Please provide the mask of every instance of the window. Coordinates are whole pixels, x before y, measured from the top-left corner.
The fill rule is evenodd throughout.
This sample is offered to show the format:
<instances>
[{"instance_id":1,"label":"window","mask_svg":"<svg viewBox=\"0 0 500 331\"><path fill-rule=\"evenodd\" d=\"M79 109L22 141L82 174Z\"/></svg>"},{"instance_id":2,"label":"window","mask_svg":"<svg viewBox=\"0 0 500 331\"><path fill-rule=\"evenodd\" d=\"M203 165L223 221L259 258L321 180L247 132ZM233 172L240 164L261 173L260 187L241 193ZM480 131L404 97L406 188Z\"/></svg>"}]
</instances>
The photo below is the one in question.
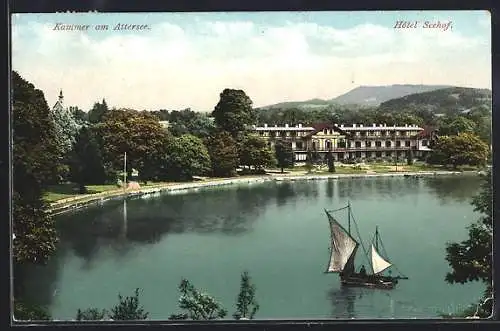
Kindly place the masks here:
<instances>
[{"instance_id":1,"label":"window","mask_svg":"<svg viewBox=\"0 0 500 331\"><path fill-rule=\"evenodd\" d=\"M262 136L264 136L264 131L260 131L259 134Z\"/></svg>"},{"instance_id":2,"label":"window","mask_svg":"<svg viewBox=\"0 0 500 331\"><path fill-rule=\"evenodd\" d=\"M303 149L303 145L302 141L298 141L297 143L296 141L296 149L301 150Z\"/></svg>"},{"instance_id":3,"label":"window","mask_svg":"<svg viewBox=\"0 0 500 331\"><path fill-rule=\"evenodd\" d=\"M405 141L405 147L410 147L410 141Z\"/></svg>"},{"instance_id":4,"label":"window","mask_svg":"<svg viewBox=\"0 0 500 331\"><path fill-rule=\"evenodd\" d=\"M270 132L270 137L275 137L276 133L274 132Z\"/></svg>"},{"instance_id":5,"label":"window","mask_svg":"<svg viewBox=\"0 0 500 331\"><path fill-rule=\"evenodd\" d=\"M332 146L332 145L331 141L327 140L325 143L325 148L328 150L330 150Z\"/></svg>"},{"instance_id":6,"label":"window","mask_svg":"<svg viewBox=\"0 0 500 331\"><path fill-rule=\"evenodd\" d=\"M355 152L356 158L361 158L361 152Z\"/></svg>"},{"instance_id":7,"label":"window","mask_svg":"<svg viewBox=\"0 0 500 331\"><path fill-rule=\"evenodd\" d=\"M376 151L376 157L382 157L382 152L378 151L377 153Z\"/></svg>"},{"instance_id":8,"label":"window","mask_svg":"<svg viewBox=\"0 0 500 331\"><path fill-rule=\"evenodd\" d=\"M355 143L355 147L357 148L361 148L361 142L360 141L356 141Z\"/></svg>"},{"instance_id":9,"label":"window","mask_svg":"<svg viewBox=\"0 0 500 331\"><path fill-rule=\"evenodd\" d=\"M399 141L396 141L396 147L401 147L401 141L397 140Z\"/></svg>"},{"instance_id":10,"label":"window","mask_svg":"<svg viewBox=\"0 0 500 331\"><path fill-rule=\"evenodd\" d=\"M385 144L386 147L391 147L391 141L386 141Z\"/></svg>"},{"instance_id":11,"label":"window","mask_svg":"<svg viewBox=\"0 0 500 331\"><path fill-rule=\"evenodd\" d=\"M428 141L426 140L422 140L422 146L428 146Z\"/></svg>"},{"instance_id":12,"label":"window","mask_svg":"<svg viewBox=\"0 0 500 331\"><path fill-rule=\"evenodd\" d=\"M324 134L326 135L328 132L329 131L325 128L323 131Z\"/></svg>"},{"instance_id":13,"label":"window","mask_svg":"<svg viewBox=\"0 0 500 331\"><path fill-rule=\"evenodd\" d=\"M338 146L340 148L344 148L346 147L346 143L345 140L341 139L340 141L339 139Z\"/></svg>"},{"instance_id":14,"label":"window","mask_svg":"<svg viewBox=\"0 0 500 331\"><path fill-rule=\"evenodd\" d=\"M371 147L371 141L365 141L365 146L367 147Z\"/></svg>"},{"instance_id":15,"label":"window","mask_svg":"<svg viewBox=\"0 0 500 331\"><path fill-rule=\"evenodd\" d=\"M376 141L375 144L376 147L381 147L381 141Z\"/></svg>"}]
</instances>

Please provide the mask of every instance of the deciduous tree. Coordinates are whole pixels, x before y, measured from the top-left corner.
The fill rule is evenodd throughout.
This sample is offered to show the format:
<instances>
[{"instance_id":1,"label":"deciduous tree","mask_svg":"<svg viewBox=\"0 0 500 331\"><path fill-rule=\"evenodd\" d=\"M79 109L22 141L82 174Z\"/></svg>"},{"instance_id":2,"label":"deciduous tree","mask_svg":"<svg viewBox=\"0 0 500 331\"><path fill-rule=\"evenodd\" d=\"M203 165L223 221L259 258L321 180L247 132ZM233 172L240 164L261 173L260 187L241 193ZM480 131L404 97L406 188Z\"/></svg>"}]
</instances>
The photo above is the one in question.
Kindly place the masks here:
<instances>
[{"instance_id":1,"label":"deciduous tree","mask_svg":"<svg viewBox=\"0 0 500 331\"><path fill-rule=\"evenodd\" d=\"M163 170L169 179L180 180L190 180L193 176L206 174L210 169L211 163L208 151L201 139L189 134L171 139L167 145L166 152L164 159Z\"/></svg>"},{"instance_id":2,"label":"deciduous tree","mask_svg":"<svg viewBox=\"0 0 500 331\"><path fill-rule=\"evenodd\" d=\"M281 140L278 140L275 144L275 154L277 162L278 167L281 168L281 172L283 173L284 172L284 168L293 167L294 163L295 155L292 148L291 143L286 142Z\"/></svg>"},{"instance_id":3,"label":"deciduous tree","mask_svg":"<svg viewBox=\"0 0 500 331\"><path fill-rule=\"evenodd\" d=\"M268 146L266 141L260 137L252 134L251 134L244 137L240 143L239 152L240 165L248 166L253 167L258 170L260 170L264 167L269 166L276 164L276 161L273 154L274 154Z\"/></svg>"},{"instance_id":4,"label":"deciduous tree","mask_svg":"<svg viewBox=\"0 0 500 331\"><path fill-rule=\"evenodd\" d=\"M431 147L433 151L428 160L429 163L438 164L451 165L455 167L462 165L484 165L487 159L489 150L488 146L478 137L470 133L459 133L458 135L452 136L441 136L433 142Z\"/></svg>"},{"instance_id":5,"label":"deciduous tree","mask_svg":"<svg viewBox=\"0 0 500 331\"><path fill-rule=\"evenodd\" d=\"M235 138L242 132L246 131L247 126L255 124L257 119L255 110L252 107L252 101L243 90L228 89L224 89L220 95L220 99L212 114L218 127L230 133Z\"/></svg>"},{"instance_id":6,"label":"deciduous tree","mask_svg":"<svg viewBox=\"0 0 500 331\"><path fill-rule=\"evenodd\" d=\"M232 176L236 175L236 169L239 164L238 146L236 142L228 132L224 131L220 131L213 134L204 141L206 145L210 156L212 172L214 176L221 177Z\"/></svg>"}]
</instances>

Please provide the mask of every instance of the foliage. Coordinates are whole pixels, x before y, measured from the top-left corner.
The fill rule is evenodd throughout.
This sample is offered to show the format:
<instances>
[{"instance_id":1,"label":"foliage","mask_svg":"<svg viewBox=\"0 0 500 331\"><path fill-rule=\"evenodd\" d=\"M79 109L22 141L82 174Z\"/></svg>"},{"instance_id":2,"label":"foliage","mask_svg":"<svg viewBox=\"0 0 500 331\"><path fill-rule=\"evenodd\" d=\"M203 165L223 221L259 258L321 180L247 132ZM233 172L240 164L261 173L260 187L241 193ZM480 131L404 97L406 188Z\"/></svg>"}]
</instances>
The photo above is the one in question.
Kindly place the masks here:
<instances>
[{"instance_id":1,"label":"foliage","mask_svg":"<svg viewBox=\"0 0 500 331\"><path fill-rule=\"evenodd\" d=\"M224 318L227 315L227 311L211 296L198 290L187 280L183 279L179 285L179 289L181 293L179 300L179 304L180 308L187 311L180 314L173 314L168 318L172 320L184 320L188 319L193 320L212 320Z\"/></svg>"},{"instance_id":2,"label":"foliage","mask_svg":"<svg viewBox=\"0 0 500 331\"><path fill-rule=\"evenodd\" d=\"M112 320L144 320L148 318L149 313L145 312L139 301L139 289L137 288L132 296L123 297L122 295L118 294L119 303L111 309L109 316Z\"/></svg>"},{"instance_id":3,"label":"foliage","mask_svg":"<svg viewBox=\"0 0 500 331\"><path fill-rule=\"evenodd\" d=\"M280 140L275 143L275 155L277 162L277 166L282 169L281 170L282 174L284 170L284 168L293 167L294 163L295 155L291 145L291 143Z\"/></svg>"},{"instance_id":4,"label":"foliage","mask_svg":"<svg viewBox=\"0 0 500 331\"><path fill-rule=\"evenodd\" d=\"M68 108L64 108L63 104L58 103L50 112L51 118L54 124L55 134L56 138L61 150L62 154L61 156L66 156L70 152L75 141L76 136L81 127L81 126L77 121L72 111Z\"/></svg>"},{"instance_id":5,"label":"foliage","mask_svg":"<svg viewBox=\"0 0 500 331\"><path fill-rule=\"evenodd\" d=\"M256 124L256 115L255 111L252 107L252 101L242 90L228 89L224 89L220 95L220 99L217 105L216 105L212 114L218 127L230 133L235 139L238 135L238 134L245 131L248 125Z\"/></svg>"},{"instance_id":6,"label":"foliage","mask_svg":"<svg viewBox=\"0 0 500 331\"><path fill-rule=\"evenodd\" d=\"M180 136L184 134L190 134L203 139L208 137L215 129L215 123L204 113L195 112L189 109L186 109L181 111L172 111L170 114L170 125L169 129L171 133L175 136Z\"/></svg>"},{"instance_id":7,"label":"foliage","mask_svg":"<svg viewBox=\"0 0 500 331\"><path fill-rule=\"evenodd\" d=\"M441 123L439 127L439 135L446 136L457 135L460 133L474 133L477 125L473 121L462 116L457 116L455 117L448 117L444 119Z\"/></svg>"},{"instance_id":8,"label":"foliage","mask_svg":"<svg viewBox=\"0 0 500 331\"><path fill-rule=\"evenodd\" d=\"M162 167L163 171L167 178L172 179L189 180L196 175L202 175L209 171L211 164L210 157L207 149L200 138L189 134L184 135L171 139L167 145L166 153Z\"/></svg>"},{"instance_id":9,"label":"foliage","mask_svg":"<svg viewBox=\"0 0 500 331\"><path fill-rule=\"evenodd\" d=\"M76 319L77 321L81 321L86 320L93 321L104 320L108 314L107 310L103 309L102 310L95 308L89 308L85 310L78 309Z\"/></svg>"},{"instance_id":10,"label":"foliage","mask_svg":"<svg viewBox=\"0 0 500 331\"><path fill-rule=\"evenodd\" d=\"M21 321L40 321L44 320L46 321L51 320L50 314L46 308L40 306L27 304L21 301L14 301L14 319Z\"/></svg>"},{"instance_id":11,"label":"foliage","mask_svg":"<svg viewBox=\"0 0 500 331\"><path fill-rule=\"evenodd\" d=\"M335 173L336 172L334 159L333 155L331 151L328 151L326 157L328 167L328 171L331 173Z\"/></svg>"},{"instance_id":12,"label":"foliage","mask_svg":"<svg viewBox=\"0 0 500 331\"><path fill-rule=\"evenodd\" d=\"M86 122L88 122L88 114L76 106L70 106L69 109L72 115L75 119L77 123L82 124Z\"/></svg>"},{"instance_id":13,"label":"foliage","mask_svg":"<svg viewBox=\"0 0 500 331\"><path fill-rule=\"evenodd\" d=\"M13 97L13 230L15 235L14 246L14 263L30 262L35 263L45 263L54 251L57 240L57 235L52 218L43 211L47 207L42 200L43 192L49 184L58 181L59 171L59 158L61 154L55 134L54 125L50 117L50 112L43 94L40 90L35 89L33 85L22 78L14 71L12 75Z\"/></svg>"},{"instance_id":14,"label":"foliage","mask_svg":"<svg viewBox=\"0 0 500 331\"><path fill-rule=\"evenodd\" d=\"M228 132L224 131L220 131L213 134L205 140L205 145L206 145L210 156L212 173L214 176L221 177L228 177L236 174L236 169L239 163L238 147L236 142Z\"/></svg>"},{"instance_id":15,"label":"foliage","mask_svg":"<svg viewBox=\"0 0 500 331\"><path fill-rule=\"evenodd\" d=\"M246 270L241 276L241 280L240 291L237 298L237 309L233 316L236 319L253 319L256 313L259 309L259 305L255 298L255 285L251 283L251 278Z\"/></svg>"},{"instance_id":16,"label":"foliage","mask_svg":"<svg viewBox=\"0 0 500 331\"><path fill-rule=\"evenodd\" d=\"M308 149L305 163L305 167L308 173L310 173L312 171L313 167L313 154L311 150L309 150Z\"/></svg>"},{"instance_id":17,"label":"foliage","mask_svg":"<svg viewBox=\"0 0 500 331\"><path fill-rule=\"evenodd\" d=\"M101 103L98 102L94 103L93 108L89 111L87 115L89 122L94 124L99 123L103 121L103 117L106 115L109 110L106 102L104 98Z\"/></svg>"},{"instance_id":18,"label":"foliage","mask_svg":"<svg viewBox=\"0 0 500 331\"><path fill-rule=\"evenodd\" d=\"M106 175L101 152L94 132L92 128L85 125L80 131L76 139L71 155L70 167L71 179L73 182L77 183L82 187L87 184L97 184L104 183L106 179Z\"/></svg>"},{"instance_id":19,"label":"foliage","mask_svg":"<svg viewBox=\"0 0 500 331\"><path fill-rule=\"evenodd\" d=\"M275 165L276 163L274 158L274 154L268 146L266 141L262 138L253 134L245 136L240 143L239 152L240 165L246 166L253 167L258 170L262 169L263 167Z\"/></svg>"},{"instance_id":20,"label":"foliage","mask_svg":"<svg viewBox=\"0 0 500 331\"><path fill-rule=\"evenodd\" d=\"M467 133L460 133L455 136L441 136L430 145L433 151L428 160L429 163L434 164L452 165L456 167L460 165L482 165L486 162L489 152L488 146L478 137L473 134Z\"/></svg>"},{"instance_id":21,"label":"foliage","mask_svg":"<svg viewBox=\"0 0 500 331\"><path fill-rule=\"evenodd\" d=\"M481 218L475 223L471 224L468 228L468 239L459 243L448 243L446 247L446 259L453 271L448 272L445 279L449 283L458 283L462 284L473 281L483 281L487 287L485 294L486 298L491 296L492 292L492 246L493 224L493 208L492 206L493 198L492 177L490 170L484 177L480 193L471 201L475 211L482 214ZM490 307L481 305L483 310L489 310L484 314L488 317L491 312L491 300L489 303Z\"/></svg>"},{"instance_id":22,"label":"foliage","mask_svg":"<svg viewBox=\"0 0 500 331\"><path fill-rule=\"evenodd\" d=\"M407 165L412 165L414 163L413 150L409 150L408 153L407 161Z\"/></svg>"},{"instance_id":23,"label":"foliage","mask_svg":"<svg viewBox=\"0 0 500 331\"><path fill-rule=\"evenodd\" d=\"M152 180L159 176L158 171L162 163L165 153L167 143L169 139L169 133L160 125L155 117L147 112L141 112L134 110L118 110L112 109L103 115L102 122L96 125L96 131L107 174L115 174L123 168L124 153L127 152L127 169L137 169L142 180Z\"/></svg>"}]
</instances>

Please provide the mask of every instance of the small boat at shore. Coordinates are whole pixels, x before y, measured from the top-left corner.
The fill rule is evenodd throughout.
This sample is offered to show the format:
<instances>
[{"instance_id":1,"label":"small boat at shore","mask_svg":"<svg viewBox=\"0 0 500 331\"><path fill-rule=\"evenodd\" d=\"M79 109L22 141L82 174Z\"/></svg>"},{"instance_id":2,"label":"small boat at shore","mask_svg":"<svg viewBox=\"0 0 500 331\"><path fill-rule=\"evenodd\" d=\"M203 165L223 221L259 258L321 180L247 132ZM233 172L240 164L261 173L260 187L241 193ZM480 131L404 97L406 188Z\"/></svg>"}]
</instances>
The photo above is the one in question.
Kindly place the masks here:
<instances>
[{"instance_id":1,"label":"small boat at shore","mask_svg":"<svg viewBox=\"0 0 500 331\"><path fill-rule=\"evenodd\" d=\"M355 222L352 216L350 203L345 207L331 211L325 210L329 223L331 236L330 247L330 257L326 273L339 273L342 286L351 286L384 289L393 289L400 279L407 279L409 278L401 274L394 277L391 270L389 270L390 275L384 275L383 272L396 266L389 259L381 255L380 250L383 246L377 226L375 230L375 234L370 246L370 254L366 251L358 232L358 239L354 238L351 232L351 223ZM371 272L367 272L363 266L356 273L355 261L359 246L361 246L369 262ZM343 227L337 219L333 217L333 213L347 209L348 219L348 226L347 230Z\"/></svg>"}]
</instances>

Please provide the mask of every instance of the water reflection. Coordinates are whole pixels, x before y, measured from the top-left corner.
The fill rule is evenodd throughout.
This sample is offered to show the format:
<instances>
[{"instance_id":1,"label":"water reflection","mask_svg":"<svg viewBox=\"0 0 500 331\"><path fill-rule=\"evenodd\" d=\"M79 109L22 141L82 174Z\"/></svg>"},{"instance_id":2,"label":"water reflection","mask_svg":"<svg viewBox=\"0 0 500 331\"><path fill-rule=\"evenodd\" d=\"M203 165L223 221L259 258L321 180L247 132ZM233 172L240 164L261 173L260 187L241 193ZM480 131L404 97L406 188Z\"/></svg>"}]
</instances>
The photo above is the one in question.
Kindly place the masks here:
<instances>
[{"instance_id":1,"label":"water reflection","mask_svg":"<svg viewBox=\"0 0 500 331\"><path fill-rule=\"evenodd\" d=\"M422 178L420 179L424 184L436 197L443 204L448 204L452 202L458 202L471 203L471 192L478 192L482 183L480 176L470 176L461 176L460 181L455 178L442 178L436 177Z\"/></svg>"},{"instance_id":2,"label":"water reflection","mask_svg":"<svg viewBox=\"0 0 500 331\"><path fill-rule=\"evenodd\" d=\"M355 306L356 300L359 300L363 298L363 293L361 288L343 286L339 284L339 288L331 289L328 293L328 297L332 305L332 310L331 317L341 319L352 319L357 317L355 313Z\"/></svg>"}]
</instances>

